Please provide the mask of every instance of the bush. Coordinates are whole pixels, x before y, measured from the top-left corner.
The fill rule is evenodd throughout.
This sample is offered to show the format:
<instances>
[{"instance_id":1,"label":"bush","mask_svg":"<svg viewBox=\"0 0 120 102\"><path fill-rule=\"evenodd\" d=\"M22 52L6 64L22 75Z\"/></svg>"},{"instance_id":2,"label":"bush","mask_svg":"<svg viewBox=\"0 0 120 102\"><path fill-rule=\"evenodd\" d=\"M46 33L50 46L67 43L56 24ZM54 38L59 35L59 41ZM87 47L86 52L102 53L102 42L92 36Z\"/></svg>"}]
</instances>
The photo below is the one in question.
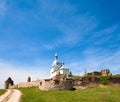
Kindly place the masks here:
<instances>
[{"instance_id":1,"label":"bush","mask_svg":"<svg viewBox=\"0 0 120 102\"><path fill-rule=\"evenodd\" d=\"M107 76L101 76L99 82L100 84L107 85L111 82L109 81Z\"/></svg>"}]
</instances>

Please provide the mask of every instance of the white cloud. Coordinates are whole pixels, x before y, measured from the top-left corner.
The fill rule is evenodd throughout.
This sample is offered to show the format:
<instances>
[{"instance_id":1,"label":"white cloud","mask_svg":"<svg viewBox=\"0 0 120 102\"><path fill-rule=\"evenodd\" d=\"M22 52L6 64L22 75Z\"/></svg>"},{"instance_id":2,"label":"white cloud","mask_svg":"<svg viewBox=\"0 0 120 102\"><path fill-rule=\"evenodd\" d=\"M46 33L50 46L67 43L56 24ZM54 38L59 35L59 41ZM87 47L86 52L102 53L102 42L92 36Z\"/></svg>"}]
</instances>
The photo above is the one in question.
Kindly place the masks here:
<instances>
[{"instance_id":1,"label":"white cloud","mask_svg":"<svg viewBox=\"0 0 120 102\"><path fill-rule=\"evenodd\" d=\"M44 67L42 66L38 67L24 66L15 65L4 62L1 61L0 64L0 71L1 69L0 74L0 88L4 88L4 81L7 80L8 77L10 77L14 80L15 84L21 83L22 82L26 82L28 76L31 76L32 80L42 79L47 78L49 78L49 71L47 71L43 69Z\"/></svg>"},{"instance_id":2,"label":"white cloud","mask_svg":"<svg viewBox=\"0 0 120 102\"><path fill-rule=\"evenodd\" d=\"M118 25L113 25L113 26L106 28L96 32L92 35L92 39L98 39L94 41L94 44L98 45L101 44L105 43L106 41L110 41L110 39L114 37L113 33L120 28L119 27ZM116 33L115 34L116 36ZM91 39L90 38L90 40L91 40Z\"/></svg>"},{"instance_id":3,"label":"white cloud","mask_svg":"<svg viewBox=\"0 0 120 102\"><path fill-rule=\"evenodd\" d=\"M65 43L69 45L75 44L82 41L83 39L84 41L84 36L88 34L94 29L97 27L97 23L96 18L91 16L91 17L86 14L82 15L77 16L79 15L77 15L73 17L70 17L64 22L65 21L61 22L58 21L56 26L57 26L60 31L61 31L63 35L59 42L63 43L61 44L65 44Z\"/></svg>"},{"instance_id":4,"label":"white cloud","mask_svg":"<svg viewBox=\"0 0 120 102\"><path fill-rule=\"evenodd\" d=\"M53 50L55 48L60 46L61 45L74 46L74 45L79 43L85 40L86 40L85 37L88 34L97 27L97 23L96 18L91 16L90 18L86 13L85 15L81 15L77 17L76 16L74 17L68 17L68 19L66 21L58 19L56 18L58 17L49 17L49 18L52 23L54 22L55 28L59 30L60 34L61 34L59 38L54 39L54 41L51 41L51 43L43 45L45 46L43 47L49 50Z\"/></svg>"}]
</instances>

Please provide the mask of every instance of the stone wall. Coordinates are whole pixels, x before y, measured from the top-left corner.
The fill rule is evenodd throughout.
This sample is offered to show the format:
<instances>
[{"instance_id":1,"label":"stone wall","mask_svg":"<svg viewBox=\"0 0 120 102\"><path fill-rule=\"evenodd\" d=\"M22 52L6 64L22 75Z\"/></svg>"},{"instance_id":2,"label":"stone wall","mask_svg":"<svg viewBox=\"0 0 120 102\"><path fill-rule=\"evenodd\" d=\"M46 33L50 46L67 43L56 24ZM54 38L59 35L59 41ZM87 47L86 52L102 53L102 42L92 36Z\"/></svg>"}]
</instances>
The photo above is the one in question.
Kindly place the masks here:
<instances>
[{"instance_id":1,"label":"stone wall","mask_svg":"<svg viewBox=\"0 0 120 102\"><path fill-rule=\"evenodd\" d=\"M49 79L47 79L35 81L23 83L18 84L18 85L11 86L8 88L26 88L33 87L37 87L41 90L69 90L73 89L73 86L77 86L77 87L79 86L84 87L89 86L94 83L94 84L98 84L100 79L99 77L82 77L84 78L77 80L79 79L75 80L77 79L69 79L61 80L53 79L55 80ZM108 79L111 83L115 84L119 84L120 86L120 77L112 77Z\"/></svg>"},{"instance_id":2,"label":"stone wall","mask_svg":"<svg viewBox=\"0 0 120 102\"><path fill-rule=\"evenodd\" d=\"M120 77L113 77L109 79L110 82L114 84L120 84Z\"/></svg>"},{"instance_id":3,"label":"stone wall","mask_svg":"<svg viewBox=\"0 0 120 102\"><path fill-rule=\"evenodd\" d=\"M71 80L57 80L45 79L43 80L34 81L30 82L22 83L12 86L9 87L12 88L24 88L37 87L41 90L71 90L73 87L73 81Z\"/></svg>"},{"instance_id":4,"label":"stone wall","mask_svg":"<svg viewBox=\"0 0 120 102\"><path fill-rule=\"evenodd\" d=\"M102 70L101 71L101 75L104 76L110 76L111 74L109 69L104 69Z\"/></svg>"},{"instance_id":5,"label":"stone wall","mask_svg":"<svg viewBox=\"0 0 120 102\"><path fill-rule=\"evenodd\" d=\"M44 80L40 82L39 85L39 89L44 90L71 90L73 87L73 81L71 80L61 80L63 81L59 80Z\"/></svg>"},{"instance_id":6,"label":"stone wall","mask_svg":"<svg viewBox=\"0 0 120 102\"><path fill-rule=\"evenodd\" d=\"M9 87L11 88L26 88L35 87L39 87L39 84L40 80L36 81L29 82L23 83L22 83L12 86Z\"/></svg>"},{"instance_id":7,"label":"stone wall","mask_svg":"<svg viewBox=\"0 0 120 102\"><path fill-rule=\"evenodd\" d=\"M103 69L100 71L95 71L83 74L85 75L83 76L111 76L113 74L111 74L109 69Z\"/></svg>"},{"instance_id":8,"label":"stone wall","mask_svg":"<svg viewBox=\"0 0 120 102\"><path fill-rule=\"evenodd\" d=\"M39 85L39 81L31 81L33 82L22 83L18 84L18 87L26 87L24 88L33 87L38 87Z\"/></svg>"},{"instance_id":9,"label":"stone wall","mask_svg":"<svg viewBox=\"0 0 120 102\"><path fill-rule=\"evenodd\" d=\"M98 84L99 84L100 78L101 77L84 77L80 80L74 80L74 86L84 86L82 87L87 86L91 85L91 83ZM110 81L110 83L115 84L119 84L120 86L120 77L108 77L108 81Z\"/></svg>"}]
</instances>

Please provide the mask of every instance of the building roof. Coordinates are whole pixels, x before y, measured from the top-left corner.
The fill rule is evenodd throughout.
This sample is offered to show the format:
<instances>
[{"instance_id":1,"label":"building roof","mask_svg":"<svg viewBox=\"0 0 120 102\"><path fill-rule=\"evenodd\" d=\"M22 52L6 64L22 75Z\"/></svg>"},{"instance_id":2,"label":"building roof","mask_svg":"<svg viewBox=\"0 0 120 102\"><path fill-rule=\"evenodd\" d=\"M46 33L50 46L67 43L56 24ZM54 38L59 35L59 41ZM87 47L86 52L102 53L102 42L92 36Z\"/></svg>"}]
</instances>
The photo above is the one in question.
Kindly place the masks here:
<instances>
[{"instance_id":1,"label":"building roof","mask_svg":"<svg viewBox=\"0 0 120 102\"><path fill-rule=\"evenodd\" d=\"M5 81L10 83L14 81L10 78L12 77L10 77Z\"/></svg>"}]
</instances>

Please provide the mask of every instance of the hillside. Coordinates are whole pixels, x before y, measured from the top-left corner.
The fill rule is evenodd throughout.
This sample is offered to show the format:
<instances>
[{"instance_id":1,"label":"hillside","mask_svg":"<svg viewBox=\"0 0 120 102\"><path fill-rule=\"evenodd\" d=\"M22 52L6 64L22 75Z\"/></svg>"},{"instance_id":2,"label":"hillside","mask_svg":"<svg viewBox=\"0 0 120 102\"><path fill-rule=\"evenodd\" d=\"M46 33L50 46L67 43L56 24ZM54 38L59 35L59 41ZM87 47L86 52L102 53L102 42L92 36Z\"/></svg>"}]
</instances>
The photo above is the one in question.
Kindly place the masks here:
<instances>
[{"instance_id":1,"label":"hillside","mask_svg":"<svg viewBox=\"0 0 120 102\"><path fill-rule=\"evenodd\" d=\"M23 94L21 101L22 102L119 102L120 98L119 96L120 94L120 87L116 86L107 86L106 88L106 86L101 88L100 87L94 88L90 88L82 90L68 91L42 91L36 88L22 88L18 89L21 90Z\"/></svg>"}]
</instances>

